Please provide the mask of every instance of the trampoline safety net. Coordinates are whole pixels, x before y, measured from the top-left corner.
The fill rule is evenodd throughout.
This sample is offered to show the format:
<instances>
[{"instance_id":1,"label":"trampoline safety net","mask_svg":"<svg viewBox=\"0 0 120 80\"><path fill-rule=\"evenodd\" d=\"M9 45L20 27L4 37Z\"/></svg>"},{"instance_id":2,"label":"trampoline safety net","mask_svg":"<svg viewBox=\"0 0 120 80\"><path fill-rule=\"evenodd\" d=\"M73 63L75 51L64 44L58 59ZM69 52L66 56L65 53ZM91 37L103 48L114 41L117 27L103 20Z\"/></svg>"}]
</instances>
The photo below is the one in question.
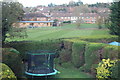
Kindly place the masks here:
<instances>
[{"instance_id":1,"label":"trampoline safety net","mask_svg":"<svg viewBox=\"0 0 120 80\"><path fill-rule=\"evenodd\" d=\"M49 51L30 51L32 52L27 52L27 56L28 58L26 64L26 72L36 74L46 74L54 72L54 63L53 62L55 53L53 53Z\"/></svg>"}]
</instances>

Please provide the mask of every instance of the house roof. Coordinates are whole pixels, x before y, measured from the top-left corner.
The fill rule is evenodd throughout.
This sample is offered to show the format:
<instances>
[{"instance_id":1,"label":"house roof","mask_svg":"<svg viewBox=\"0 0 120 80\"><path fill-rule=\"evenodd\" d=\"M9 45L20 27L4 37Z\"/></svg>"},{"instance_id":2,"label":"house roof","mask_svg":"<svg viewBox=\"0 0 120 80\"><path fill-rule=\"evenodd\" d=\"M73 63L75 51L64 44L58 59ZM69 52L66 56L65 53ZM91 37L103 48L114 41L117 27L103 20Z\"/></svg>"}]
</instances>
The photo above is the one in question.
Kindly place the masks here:
<instances>
[{"instance_id":1,"label":"house roof","mask_svg":"<svg viewBox=\"0 0 120 80\"><path fill-rule=\"evenodd\" d=\"M63 12L59 13L51 13L52 15L52 17L70 17L74 16L73 13L70 13Z\"/></svg>"},{"instance_id":2,"label":"house roof","mask_svg":"<svg viewBox=\"0 0 120 80\"><path fill-rule=\"evenodd\" d=\"M73 13L66 13L62 12L64 13L52 13L52 17L76 17L78 16ZM79 17L95 17L100 16L96 13L80 13Z\"/></svg>"},{"instance_id":3,"label":"house roof","mask_svg":"<svg viewBox=\"0 0 120 80\"><path fill-rule=\"evenodd\" d=\"M96 13L82 13L81 12L80 17L95 17L100 16Z\"/></svg>"},{"instance_id":4,"label":"house roof","mask_svg":"<svg viewBox=\"0 0 120 80\"><path fill-rule=\"evenodd\" d=\"M31 18L44 17L48 17L41 13L27 13L23 15L25 16L22 18Z\"/></svg>"}]
</instances>

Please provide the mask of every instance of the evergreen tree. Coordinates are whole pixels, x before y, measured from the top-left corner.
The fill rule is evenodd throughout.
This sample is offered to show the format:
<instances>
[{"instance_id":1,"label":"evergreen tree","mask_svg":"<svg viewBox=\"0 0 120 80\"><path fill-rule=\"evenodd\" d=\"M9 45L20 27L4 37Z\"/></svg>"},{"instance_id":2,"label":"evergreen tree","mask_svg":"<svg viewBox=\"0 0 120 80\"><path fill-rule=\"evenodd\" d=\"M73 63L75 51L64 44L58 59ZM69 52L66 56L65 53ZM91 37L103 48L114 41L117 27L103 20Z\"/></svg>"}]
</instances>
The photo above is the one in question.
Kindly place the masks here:
<instances>
[{"instance_id":1,"label":"evergreen tree","mask_svg":"<svg viewBox=\"0 0 120 80\"><path fill-rule=\"evenodd\" d=\"M109 29L111 34L115 35L119 35L120 37L120 30L119 32L120 28L120 0L119 2L115 2L111 5L110 10L111 8L110 21L108 25L108 29Z\"/></svg>"}]
</instances>

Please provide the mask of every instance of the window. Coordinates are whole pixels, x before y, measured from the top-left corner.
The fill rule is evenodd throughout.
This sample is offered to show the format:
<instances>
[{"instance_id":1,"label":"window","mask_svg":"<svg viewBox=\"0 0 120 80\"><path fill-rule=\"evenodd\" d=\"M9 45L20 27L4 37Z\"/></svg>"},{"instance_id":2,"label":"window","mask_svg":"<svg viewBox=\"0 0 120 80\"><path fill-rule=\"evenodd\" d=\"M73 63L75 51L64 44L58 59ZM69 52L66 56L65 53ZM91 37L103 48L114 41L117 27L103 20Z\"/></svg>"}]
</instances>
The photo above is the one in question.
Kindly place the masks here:
<instances>
[{"instance_id":1,"label":"window","mask_svg":"<svg viewBox=\"0 0 120 80\"><path fill-rule=\"evenodd\" d=\"M30 23L31 26L35 25L33 24L35 23Z\"/></svg>"}]
</instances>

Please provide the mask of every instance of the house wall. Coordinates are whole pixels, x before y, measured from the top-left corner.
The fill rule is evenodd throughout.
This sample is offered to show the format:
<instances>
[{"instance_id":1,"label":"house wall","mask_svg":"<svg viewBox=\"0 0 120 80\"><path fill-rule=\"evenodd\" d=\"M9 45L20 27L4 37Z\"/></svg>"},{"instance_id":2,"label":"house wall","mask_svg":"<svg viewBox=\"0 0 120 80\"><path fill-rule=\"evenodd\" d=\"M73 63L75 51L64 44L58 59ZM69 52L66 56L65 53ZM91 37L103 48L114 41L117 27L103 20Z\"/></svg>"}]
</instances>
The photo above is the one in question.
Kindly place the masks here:
<instances>
[{"instance_id":1,"label":"house wall","mask_svg":"<svg viewBox=\"0 0 120 80\"><path fill-rule=\"evenodd\" d=\"M21 25L21 27L25 27L32 26L40 27L44 27L48 26L48 27L53 25L49 22L50 23L20 23Z\"/></svg>"}]
</instances>

